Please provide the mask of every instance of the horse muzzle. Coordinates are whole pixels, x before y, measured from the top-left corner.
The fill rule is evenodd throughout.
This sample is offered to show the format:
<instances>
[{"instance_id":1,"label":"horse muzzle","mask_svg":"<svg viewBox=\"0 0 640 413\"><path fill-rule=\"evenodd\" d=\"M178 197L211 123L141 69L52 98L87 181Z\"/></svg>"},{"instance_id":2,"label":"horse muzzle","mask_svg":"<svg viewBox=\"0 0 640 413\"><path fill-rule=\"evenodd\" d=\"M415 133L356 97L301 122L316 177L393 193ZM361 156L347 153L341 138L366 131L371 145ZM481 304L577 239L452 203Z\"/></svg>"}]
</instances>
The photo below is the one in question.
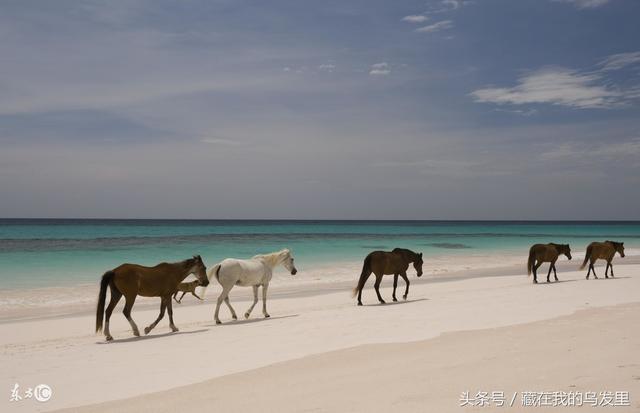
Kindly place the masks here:
<instances>
[{"instance_id":1,"label":"horse muzzle","mask_svg":"<svg viewBox=\"0 0 640 413\"><path fill-rule=\"evenodd\" d=\"M417 277L421 277L423 274L424 273L417 273Z\"/></svg>"},{"instance_id":2,"label":"horse muzzle","mask_svg":"<svg viewBox=\"0 0 640 413\"><path fill-rule=\"evenodd\" d=\"M297 273L297 268L296 270L295 268L291 270L291 275L296 275Z\"/></svg>"},{"instance_id":3,"label":"horse muzzle","mask_svg":"<svg viewBox=\"0 0 640 413\"><path fill-rule=\"evenodd\" d=\"M201 286L203 287L207 287L209 284L209 280L205 280L204 282L201 282Z\"/></svg>"}]
</instances>

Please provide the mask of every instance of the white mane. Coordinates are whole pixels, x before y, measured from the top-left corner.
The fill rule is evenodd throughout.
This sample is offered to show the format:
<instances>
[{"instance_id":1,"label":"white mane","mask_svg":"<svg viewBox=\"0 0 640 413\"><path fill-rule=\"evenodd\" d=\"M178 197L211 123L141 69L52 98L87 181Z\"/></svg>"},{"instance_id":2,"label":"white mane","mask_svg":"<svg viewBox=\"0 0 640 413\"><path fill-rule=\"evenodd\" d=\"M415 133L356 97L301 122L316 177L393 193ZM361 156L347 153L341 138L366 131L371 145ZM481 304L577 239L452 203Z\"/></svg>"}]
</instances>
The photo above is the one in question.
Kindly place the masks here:
<instances>
[{"instance_id":1,"label":"white mane","mask_svg":"<svg viewBox=\"0 0 640 413\"><path fill-rule=\"evenodd\" d=\"M283 260L290 254L290 250L286 248L280 251L268 254L260 254L256 255L251 259L258 259L263 260L269 264L270 266L274 267Z\"/></svg>"}]
</instances>

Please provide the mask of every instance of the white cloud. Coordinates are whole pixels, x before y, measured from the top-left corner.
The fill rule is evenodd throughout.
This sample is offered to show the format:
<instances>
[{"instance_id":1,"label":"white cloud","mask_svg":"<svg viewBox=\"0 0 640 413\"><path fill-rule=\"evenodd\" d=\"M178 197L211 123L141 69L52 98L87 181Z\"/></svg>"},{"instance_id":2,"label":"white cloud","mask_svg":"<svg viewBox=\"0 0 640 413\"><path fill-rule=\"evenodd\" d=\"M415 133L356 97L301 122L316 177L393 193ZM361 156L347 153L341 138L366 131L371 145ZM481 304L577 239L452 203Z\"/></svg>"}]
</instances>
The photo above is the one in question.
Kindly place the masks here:
<instances>
[{"instance_id":1,"label":"white cloud","mask_svg":"<svg viewBox=\"0 0 640 413\"><path fill-rule=\"evenodd\" d=\"M552 0L558 2L568 3L572 4L579 9L597 8L606 4L610 2L610 0Z\"/></svg>"},{"instance_id":2,"label":"white cloud","mask_svg":"<svg viewBox=\"0 0 640 413\"><path fill-rule=\"evenodd\" d=\"M428 33L437 32L437 31L449 29L453 27L453 22L450 20L444 20L433 24L421 27L415 30L417 32Z\"/></svg>"},{"instance_id":3,"label":"white cloud","mask_svg":"<svg viewBox=\"0 0 640 413\"><path fill-rule=\"evenodd\" d=\"M372 64L370 69L369 74L375 76L385 76L390 74L391 73L391 69L388 63L386 62L383 62L379 63Z\"/></svg>"},{"instance_id":4,"label":"white cloud","mask_svg":"<svg viewBox=\"0 0 640 413\"><path fill-rule=\"evenodd\" d=\"M428 20L428 17L424 15L409 15L404 17L403 16L402 21L403 21L411 23L422 23Z\"/></svg>"},{"instance_id":5,"label":"white cloud","mask_svg":"<svg viewBox=\"0 0 640 413\"><path fill-rule=\"evenodd\" d=\"M322 64L318 66L318 69L321 71L332 73L336 68L337 67L333 64Z\"/></svg>"},{"instance_id":6,"label":"white cloud","mask_svg":"<svg viewBox=\"0 0 640 413\"><path fill-rule=\"evenodd\" d=\"M596 144L586 144L582 142L570 142L561 144L547 151L540 154L540 159L547 161L553 161L568 160L589 162L590 163L596 160L604 162L618 161L626 159L636 160L630 166L639 166L638 159L640 156L640 138L635 138L628 141Z\"/></svg>"},{"instance_id":7,"label":"white cloud","mask_svg":"<svg viewBox=\"0 0 640 413\"><path fill-rule=\"evenodd\" d=\"M591 108L610 108L622 105L634 96L607 85L600 73L581 73L577 71L560 67L543 68L520 77L517 86L507 87L490 87L477 90L471 93L476 102L519 105L526 104L539 104L544 103L582 109Z\"/></svg>"},{"instance_id":8,"label":"white cloud","mask_svg":"<svg viewBox=\"0 0 640 413\"><path fill-rule=\"evenodd\" d=\"M599 63L600 66L602 66L602 70L607 71L614 70L618 70L633 64L640 63L640 52L631 52L627 53L614 54L608 57Z\"/></svg>"}]
</instances>

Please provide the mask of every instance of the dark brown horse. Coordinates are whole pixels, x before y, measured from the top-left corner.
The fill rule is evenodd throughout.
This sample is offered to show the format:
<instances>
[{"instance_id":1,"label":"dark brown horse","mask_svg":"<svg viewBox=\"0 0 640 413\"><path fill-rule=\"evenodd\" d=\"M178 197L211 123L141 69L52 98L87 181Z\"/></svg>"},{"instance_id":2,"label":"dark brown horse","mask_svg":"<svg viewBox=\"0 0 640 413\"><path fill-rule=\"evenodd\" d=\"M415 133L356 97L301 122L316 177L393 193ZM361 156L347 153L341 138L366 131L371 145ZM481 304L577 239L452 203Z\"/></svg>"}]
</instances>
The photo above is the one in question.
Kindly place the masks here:
<instances>
[{"instance_id":1,"label":"dark brown horse","mask_svg":"<svg viewBox=\"0 0 640 413\"><path fill-rule=\"evenodd\" d=\"M149 333L164 316L165 308L168 312L171 330L175 332L178 330L173 321L172 305L171 296L177 289L178 285L190 274L195 274L204 287L209 284L205 266L200 256L195 257L176 263L162 263L153 267L149 267L133 264L125 264L105 273L102 277L96 315L96 333L102 329L103 319L103 312L105 317L104 333L108 342L113 339L109 330L109 319L120 298L124 295L126 301L123 313L130 324L135 336L140 336L137 326L131 317L131 311L137 296L154 297L161 297L161 308L159 317L150 325L144 329L145 335ZM105 312L106 289L108 285L110 288L111 296L110 302Z\"/></svg>"},{"instance_id":2,"label":"dark brown horse","mask_svg":"<svg viewBox=\"0 0 640 413\"><path fill-rule=\"evenodd\" d=\"M603 259L606 260L607 264L605 271L605 277L608 278L608 271L611 267L611 277L614 277L612 261L616 252L622 257L625 257L624 250L624 243L606 240L605 242L593 242L589 244L586 250L585 258L580 268L583 270L589 260L589 267L586 278L589 279L590 272L593 271L593 275L597 279L594 267L594 262L599 259Z\"/></svg>"},{"instance_id":3,"label":"dark brown horse","mask_svg":"<svg viewBox=\"0 0 640 413\"><path fill-rule=\"evenodd\" d=\"M180 304L182 299L186 293L190 293L201 301L203 299L197 295L195 291L197 287L202 286L199 280L189 282L183 282L178 285L177 289L173 295L173 299ZM181 291L182 293L180 299L175 298Z\"/></svg>"},{"instance_id":4,"label":"dark brown horse","mask_svg":"<svg viewBox=\"0 0 640 413\"><path fill-rule=\"evenodd\" d=\"M376 279L374 286L376 293L380 303L385 304L380 294L379 287L384 274L394 274L393 301L397 301L396 296L396 292L398 276L402 277L406 284L406 289L402 299L407 299L410 284L406 272L411 262L416 270L419 278L422 274L422 266L423 262L421 253L419 254L407 249L397 248L390 252L380 251L375 251L371 253L365 258L363 268L357 285L353 291L353 296L358 295L358 305L362 305L361 298L362 290L371 273L375 273Z\"/></svg>"},{"instance_id":5,"label":"dark brown horse","mask_svg":"<svg viewBox=\"0 0 640 413\"><path fill-rule=\"evenodd\" d=\"M545 262L550 262L547 278L547 282L550 282L550 274L553 269L555 281L558 281L555 264L560 254L564 254L569 260L572 260L570 246L567 244L560 244L551 243L547 244L535 244L530 249L527 266L528 276L533 272L534 277L533 282L537 284L537 269Z\"/></svg>"}]
</instances>

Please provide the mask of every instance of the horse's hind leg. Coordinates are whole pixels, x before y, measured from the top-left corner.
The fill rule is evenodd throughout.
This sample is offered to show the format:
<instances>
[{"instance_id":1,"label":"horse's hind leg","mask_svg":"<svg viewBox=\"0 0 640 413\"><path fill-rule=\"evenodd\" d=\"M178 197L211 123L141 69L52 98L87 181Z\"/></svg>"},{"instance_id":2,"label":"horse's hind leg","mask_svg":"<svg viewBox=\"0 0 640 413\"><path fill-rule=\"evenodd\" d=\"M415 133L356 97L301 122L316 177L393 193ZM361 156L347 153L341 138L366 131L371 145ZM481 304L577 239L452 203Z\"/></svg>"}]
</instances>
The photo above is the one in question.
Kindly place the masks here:
<instances>
[{"instance_id":1,"label":"horse's hind leg","mask_svg":"<svg viewBox=\"0 0 640 413\"><path fill-rule=\"evenodd\" d=\"M263 284L262 289L263 312L263 314L265 318L269 318L270 316L267 311L266 302L267 304L267 297L268 285L270 284L266 283L268 284Z\"/></svg>"},{"instance_id":2,"label":"horse's hind leg","mask_svg":"<svg viewBox=\"0 0 640 413\"><path fill-rule=\"evenodd\" d=\"M553 268L553 262L551 262L549 268L547 278L546 280L548 284L550 281L550 275Z\"/></svg>"},{"instance_id":3,"label":"horse's hind leg","mask_svg":"<svg viewBox=\"0 0 640 413\"><path fill-rule=\"evenodd\" d=\"M590 264L590 269L593 273L594 278L597 279L598 279L598 278L595 271L594 265L594 261L591 261Z\"/></svg>"},{"instance_id":4,"label":"horse's hind leg","mask_svg":"<svg viewBox=\"0 0 640 413\"><path fill-rule=\"evenodd\" d=\"M375 274L376 276L376 280L374 286L374 288L380 303L382 304L386 304L386 303L381 296L379 291L379 287L381 283L383 276L383 274Z\"/></svg>"},{"instance_id":5,"label":"horse's hind leg","mask_svg":"<svg viewBox=\"0 0 640 413\"><path fill-rule=\"evenodd\" d=\"M394 274L394 278L393 291L392 298L394 302L397 302L396 295L396 291L398 280L398 274Z\"/></svg>"},{"instance_id":6,"label":"horse's hind leg","mask_svg":"<svg viewBox=\"0 0 640 413\"><path fill-rule=\"evenodd\" d=\"M605 278L609 278L608 275L609 268L610 266L610 262L607 262L605 270Z\"/></svg>"},{"instance_id":7,"label":"horse's hind leg","mask_svg":"<svg viewBox=\"0 0 640 413\"><path fill-rule=\"evenodd\" d=\"M180 330L175 326L173 319L172 303L170 295L165 298L165 299L167 303L167 310L169 318L170 323L170 327L174 333Z\"/></svg>"},{"instance_id":8,"label":"horse's hind leg","mask_svg":"<svg viewBox=\"0 0 640 413\"><path fill-rule=\"evenodd\" d=\"M149 333L158 323L164 316L165 311L166 307L166 302L164 297L161 297L161 306L159 315L157 318L153 323L146 327L144 329L145 334L149 334Z\"/></svg>"},{"instance_id":9,"label":"horse's hind leg","mask_svg":"<svg viewBox=\"0 0 640 413\"><path fill-rule=\"evenodd\" d=\"M406 284L406 288L405 293L403 297L404 300L406 300L408 296L409 288L410 283L406 273L401 273L403 274L400 274L404 280Z\"/></svg>"},{"instance_id":10,"label":"horse's hind leg","mask_svg":"<svg viewBox=\"0 0 640 413\"><path fill-rule=\"evenodd\" d=\"M227 295L224 300L225 303L229 309L232 315L232 319L234 320L237 320L237 316L235 311L231 305L230 303L229 296Z\"/></svg>"},{"instance_id":11,"label":"horse's hind leg","mask_svg":"<svg viewBox=\"0 0 640 413\"><path fill-rule=\"evenodd\" d=\"M134 336L140 336L138 328L136 324L133 320L131 316L131 311L136 299L137 294L130 294L124 296L126 301L125 306L123 310L124 315L129 322L133 331Z\"/></svg>"},{"instance_id":12,"label":"horse's hind leg","mask_svg":"<svg viewBox=\"0 0 640 413\"><path fill-rule=\"evenodd\" d=\"M536 283L538 283L537 278L537 272L538 268L542 265L542 262L537 262L532 269L533 274L534 278L533 282Z\"/></svg>"},{"instance_id":13,"label":"horse's hind leg","mask_svg":"<svg viewBox=\"0 0 640 413\"><path fill-rule=\"evenodd\" d=\"M107 341L113 340L113 337L111 336L109 326L110 318L114 309L121 298L122 294L115 286L111 286L110 290L111 294L110 302L106 310L105 315L105 322L104 333Z\"/></svg>"},{"instance_id":14,"label":"horse's hind leg","mask_svg":"<svg viewBox=\"0 0 640 413\"><path fill-rule=\"evenodd\" d=\"M361 295L365 284L371 274L370 272L368 273L364 273L364 271L360 278L358 285L358 305L362 307Z\"/></svg>"},{"instance_id":15,"label":"horse's hind leg","mask_svg":"<svg viewBox=\"0 0 640 413\"><path fill-rule=\"evenodd\" d=\"M221 324L221 322L219 318L219 310L222 303L228 295L232 287L223 286L223 290L220 294L217 300L216 307L214 315L214 319L216 323L217 324Z\"/></svg>"},{"instance_id":16,"label":"horse's hind leg","mask_svg":"<svg viewBox=\"0 0 640 413\"><path fill-rule=\"evenodd\" d=\"M252 286L253 292L254 300L252 304L249 308L245 313L244 315L246 319L248 319L250 315L258 301L258 286Z\"/></svg>"},{"instance_id":17,"label":"horse's hind leg","mask_svg":"<svg viewBox=\"0 0 640 413\"><path fill-rule=\"evenodd\" d=\"M202 300L204 300L196 294L195 291L193 292L191 292L193 296L195 296L197 299Z\"/></svg>"}]
</instances>

